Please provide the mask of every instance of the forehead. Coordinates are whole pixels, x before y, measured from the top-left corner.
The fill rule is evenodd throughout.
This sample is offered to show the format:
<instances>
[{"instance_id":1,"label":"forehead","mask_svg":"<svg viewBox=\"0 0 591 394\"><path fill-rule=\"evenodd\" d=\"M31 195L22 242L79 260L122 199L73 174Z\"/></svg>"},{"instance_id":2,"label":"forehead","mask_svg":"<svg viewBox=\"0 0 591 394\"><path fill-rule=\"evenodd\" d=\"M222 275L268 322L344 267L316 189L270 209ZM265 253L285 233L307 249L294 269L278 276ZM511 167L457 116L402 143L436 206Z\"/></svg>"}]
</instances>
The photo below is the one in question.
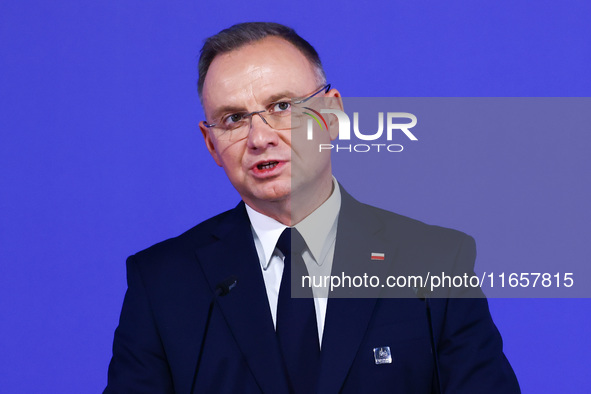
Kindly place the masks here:
<instances>
[{"instance_id":1,"label":"forehead","mask_svg":"<svg viewBox=\"0 0 591 394\"><path fill-rule=\"evenodd\" d=\"M260 104L267 97L282 91L293 92L295 96L300 95L316 88L317 83L315 69L308 60L295 46L283 39L275 37L268 37L262 40L244 46L236 50L217 56L212 62L205 78L203 90L203 102L205 111L211 110L220 105L239 105Z\"/></svg>"}]
</instances>

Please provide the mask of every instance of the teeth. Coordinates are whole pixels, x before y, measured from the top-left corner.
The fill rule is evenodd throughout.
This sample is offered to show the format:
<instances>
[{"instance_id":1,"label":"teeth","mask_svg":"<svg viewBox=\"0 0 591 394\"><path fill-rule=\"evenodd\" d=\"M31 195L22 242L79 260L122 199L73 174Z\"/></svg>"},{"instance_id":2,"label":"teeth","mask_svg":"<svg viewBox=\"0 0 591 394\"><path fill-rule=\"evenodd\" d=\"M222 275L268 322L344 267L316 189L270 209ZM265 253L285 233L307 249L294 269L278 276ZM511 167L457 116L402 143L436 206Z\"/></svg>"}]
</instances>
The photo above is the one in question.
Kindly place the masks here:
<instances>
[{"instance_id":1,"label":"teeth","mask_svg":"<svg viewBox=\"0 0 591 394\"><path fill-rule=\"evenodd\" d=\"M257 165L258 169L263 170L270 169L276 166L279 163L274 161L275 162L270 162Z\"/></svg>"}]
</instances>

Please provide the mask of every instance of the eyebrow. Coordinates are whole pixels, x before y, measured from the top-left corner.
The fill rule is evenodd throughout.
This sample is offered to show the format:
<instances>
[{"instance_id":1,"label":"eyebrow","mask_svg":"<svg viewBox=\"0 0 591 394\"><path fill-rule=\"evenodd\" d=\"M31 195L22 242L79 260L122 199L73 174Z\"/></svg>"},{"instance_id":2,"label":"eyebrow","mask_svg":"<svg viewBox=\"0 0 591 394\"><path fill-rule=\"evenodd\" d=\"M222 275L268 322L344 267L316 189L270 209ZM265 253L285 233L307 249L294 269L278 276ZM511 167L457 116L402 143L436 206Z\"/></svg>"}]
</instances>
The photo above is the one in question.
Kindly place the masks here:
<instances>
[{"instance_id":1,"label":"eyebrow","mask_svg":"<svg viewBox=\"0 0 591 394\"><path fill-rule=\"evenodd\" d=\"M280 92L271 96L267 99L267 103L272 103L279 100L285 98L289 98L291 99L296 98L300 98L291 91L287 91Z\"/></svg>"},{"instance_id":2,"label":"eyebrow","mask_svg":"<svg viewBox=\"0 0 591 394\"><path fill-rule=\"evenodd\" d=\"M212 117L214 121L218 121L223 114L232 113L247 112L246 108L234 105L225 105L213 111ZM270 104L281 99L288 98L299 98L299 96L295 95L292 91L287 90L274 94L270 96L264 101L265 107Z\"/></svg>"}]
</instances>

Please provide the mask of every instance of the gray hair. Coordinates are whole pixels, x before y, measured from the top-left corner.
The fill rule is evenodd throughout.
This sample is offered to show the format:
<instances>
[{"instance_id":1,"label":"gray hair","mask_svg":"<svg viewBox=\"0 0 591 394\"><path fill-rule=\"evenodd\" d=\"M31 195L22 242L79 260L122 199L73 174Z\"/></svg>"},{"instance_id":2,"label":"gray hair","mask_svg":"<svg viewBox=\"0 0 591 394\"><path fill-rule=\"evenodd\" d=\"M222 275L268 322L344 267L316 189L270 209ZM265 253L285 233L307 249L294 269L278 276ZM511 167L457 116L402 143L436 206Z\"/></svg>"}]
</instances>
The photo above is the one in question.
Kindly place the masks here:
<instances>
[{"instance_id":1,"label":"gray hair","mask_svg":"<svg viewBox=\"0 0 591 394\"><path fill-rule=\"evenodd\" d=\"M198 82L198 94L202 101L202 96L204 81L210 66L215 57L221 54L227 53L240 48L246 45L263 39L267 37L278 37L284 39L296 47L308 60L315 70L319 84L326 83L326 76L319 55L312 45L297 34L294 29L277 23L267 22L249 22L236 24L206 39L200 53L198 68L199 75Z\"/></svg>"}]
</instances>

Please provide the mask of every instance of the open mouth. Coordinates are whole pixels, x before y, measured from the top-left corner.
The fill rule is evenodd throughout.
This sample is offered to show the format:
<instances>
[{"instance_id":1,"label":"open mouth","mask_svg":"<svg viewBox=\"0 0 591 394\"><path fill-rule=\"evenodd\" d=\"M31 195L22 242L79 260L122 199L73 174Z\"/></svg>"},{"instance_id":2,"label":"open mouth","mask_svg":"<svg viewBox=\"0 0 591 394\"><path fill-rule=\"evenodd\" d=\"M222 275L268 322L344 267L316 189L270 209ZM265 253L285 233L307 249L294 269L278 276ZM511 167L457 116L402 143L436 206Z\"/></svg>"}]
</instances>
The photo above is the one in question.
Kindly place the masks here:
<instances>
[{"instance_id":1,"label":"open mouth","mask_svg":"<svg viewBox=\"0 0 591 394\"><path fill-rule=\"evenodd\" d=\"M261 163L257 165L257 168L260 170L266 170L271 169L275 167L280 163L276 161L271 161L269 162Z\"/></svg>"}]
</instances>

